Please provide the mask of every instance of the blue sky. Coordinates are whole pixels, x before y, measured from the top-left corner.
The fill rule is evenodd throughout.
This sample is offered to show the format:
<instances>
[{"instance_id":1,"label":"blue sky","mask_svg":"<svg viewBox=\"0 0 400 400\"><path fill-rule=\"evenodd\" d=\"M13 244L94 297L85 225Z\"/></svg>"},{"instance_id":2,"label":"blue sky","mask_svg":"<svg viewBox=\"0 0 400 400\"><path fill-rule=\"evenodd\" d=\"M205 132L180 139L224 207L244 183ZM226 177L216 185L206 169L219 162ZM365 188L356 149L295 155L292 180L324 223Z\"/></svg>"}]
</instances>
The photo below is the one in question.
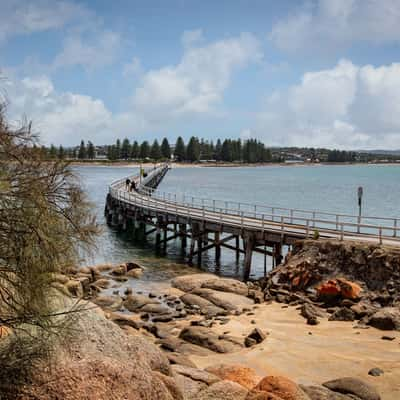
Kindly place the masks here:
<instances>
[{"instance_id":1,"label":"blue sky","mask_svg":"<svg viewBox=\"0 0 400 400\"><path fill-rule=\"evenodd\" d=\"M318 146L348 148L400 148L400 2L396 0L294 0L278 1L245 0L196 1L192 0L144 1L2 0L0 17L0 70L3 77L2 92L9 102L9 117L18 122L25 115L32 120L44 143L69 145L78 143L81 138L98 144L114 142L117 137L141 140L165 136L174 141L179 134L185 138L196 134L209 139L229 137L257 137L268 145Z\"/></svg>"}]
</instances>

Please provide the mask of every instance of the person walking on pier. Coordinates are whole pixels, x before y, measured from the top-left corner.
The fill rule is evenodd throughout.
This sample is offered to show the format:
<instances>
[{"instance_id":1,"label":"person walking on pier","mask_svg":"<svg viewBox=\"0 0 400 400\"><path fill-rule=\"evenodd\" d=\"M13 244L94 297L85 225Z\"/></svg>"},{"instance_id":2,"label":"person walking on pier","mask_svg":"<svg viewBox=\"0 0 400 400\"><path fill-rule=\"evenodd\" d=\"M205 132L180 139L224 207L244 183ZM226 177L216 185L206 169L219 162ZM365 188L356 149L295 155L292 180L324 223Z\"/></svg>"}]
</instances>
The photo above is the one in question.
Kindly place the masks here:
<instances>
[{"instance_id":1,"label":"person walking on pier","mask_svg":"<svg viewBox=\"0 0 400 400\"><path fill-rule=\"evenodd\" d=\"M129 178L127 178L126 181L126 190L130 190L129 189L131 182Z\"/></svg>"},{"instance_id":2,"label":"person walking on pier","mask_svg":"<svg viewBox=\"0 0 400 400\"><path fill-rule=\"evenodd\" d=\"M136 191L136 184L134 180L131 181L131 182L129 191L131 192L133 191L131 190Z\"/></svg>"}]
</instances>

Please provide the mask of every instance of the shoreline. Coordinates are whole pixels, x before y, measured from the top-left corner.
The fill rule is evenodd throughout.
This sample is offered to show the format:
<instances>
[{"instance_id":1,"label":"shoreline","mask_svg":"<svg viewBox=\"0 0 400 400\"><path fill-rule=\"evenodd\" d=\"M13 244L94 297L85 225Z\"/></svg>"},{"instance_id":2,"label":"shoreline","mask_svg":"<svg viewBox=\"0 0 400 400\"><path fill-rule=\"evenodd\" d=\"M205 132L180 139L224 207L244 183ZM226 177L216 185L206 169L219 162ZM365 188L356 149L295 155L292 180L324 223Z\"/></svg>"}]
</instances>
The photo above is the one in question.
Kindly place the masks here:
<instances>
[{"instance_id":1,"label":"shoreline","mask_svg":"<svg viewBox=\"0 0 400 400\"><path fill-rule=\"evenodd\" d=\"M351 162L338 163L334 162L330 163L296 163L298 162L290 163L228 163L186 163L188 162L181 163L171 162L170 164L172 168L241 168L264 167L310 167L333 166L400 166L400 163L349 163ZM141 166L145 168L148 167L152 167L156 164L161 164L148 162L146 163L141 163L130 161L107 162L103 161L89 161L85 162L77 161L68 161L71 166L89 166L96 167L100 166L119 167L127 167L138 168Z\"/></svg>"}]
</instances>

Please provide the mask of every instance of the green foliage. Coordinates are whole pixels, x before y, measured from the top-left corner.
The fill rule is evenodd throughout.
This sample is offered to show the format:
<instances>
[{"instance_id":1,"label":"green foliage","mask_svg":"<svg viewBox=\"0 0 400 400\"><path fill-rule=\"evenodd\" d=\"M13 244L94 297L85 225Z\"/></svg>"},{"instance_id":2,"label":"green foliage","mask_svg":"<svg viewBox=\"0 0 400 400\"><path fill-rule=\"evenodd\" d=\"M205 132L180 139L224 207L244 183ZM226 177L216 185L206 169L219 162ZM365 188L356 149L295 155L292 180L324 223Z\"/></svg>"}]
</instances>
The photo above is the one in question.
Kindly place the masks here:
<instances>
[{"instance_id":1,"label":"green foliage","mask_svg":"<svg viewBox=\"0 0 400 400\"><path fill-rule=\"evenodd\" d=\"M86 159L87 157L87 155L85 143L82 139L80 146L78 154L78 159Z\"/></svg>"},{"instance_id":2,"label":"green foliage","mask_svg":"<svg viewBox=\"0 0 400 400\"><path fill-rule=\"evenodd\" d=\"M140 154L140 149L139 145L137 141L134 141L131 147L131 157L132 159L136 159L139 158Z\"/></svg>"},{"instance_id":3,"label":"green foliage","mask_svg":"<svg viewBox=\"0 0 400 400\"><path fill-rule=\"evenodd\" d=\"M87 150L87 158L90 159L94 159L95 157L95 149L93 144L90 140L88 143Z\"/></svg>"},{"instance_id":4,"label":"green foliage","mask_svg":"<svg viewBox=\"0 0 400 400\"><path fill-rule=\"evenodd\" d=\"M121 158L127 160L130 156L131 151L131 147L130 144L129 139L125 138L123 141L121 149Z\"/></svg>"},{"instance_id":5,"label":"green foliage","mask_svg":"<svg viewBox=\"0 0 400 400\"><path fill-rule=\"evenodd\" d=\"M171 150L170 145L167 138L165 138L162 140L161 149L161 153L162 157L166 159L170 159L171 157Z\"/></svg>"},{"instance_id":6,"label":"green foliage","mask_svg":"<svg viewBox=\"0 0 400 400\"><path fill-rule=\"evenodd\" d=\"M174 154L176 160L179 161L184 161L186 157L186 151L184 142L182 137L179 136L176 143Z\"/></svg>"},{"instance_id":7,"label":"green foliage","mask_svg":"<svg viewBox=\"0 0 400 400\"><path fill-rule=\"evenodd\" d=\"M318 240L320 238L320 234L318 230L315 230L313 234L313 238L314 240Z\"/></svg>"},{"instance_id":8,"label":"green foliage","mask_svg":"<svg viewBox=\"0 0 400 400\"><path fill-rule=\"evenodd\" d=\"M153 143L151 147L150 154L150 158L154 160L160 160L162 155L161 154L161 150L158 142L156 138Z\"/></svg>"},{"instance_id":9,"label":"green foliage","mask_svg":"<svg viewBox=\"0 0 400 400\"><path fill-rule=\"evenodd\" d=\"M186 160L192 162L194 162L199 161L200 157L200 146L198 138L192 136L190 139L186 149Z\"/></svg>"},{"instance_id":10,"label":"green foliage","mask_svg":"<svg viewBox=\"0 0 400 400\"><path fill-rule=\"evenodd\" d=\"M80 249L88 250L97 232L96 223L90 212L91 206L68 164L56 160L50 163L44 161L41 152L34 147L35 138L30 131L30 126L14 130L6 122L3 111L0 106L0 298L0 326L13 332L8 341L0 340L0 398L8 398L3 395L4 383L9 384L13 377L10 371L20 369L20 378L24 372L23 365L32 367L34 355L42 358L51 351L52 339L63 337L68 318L68 311L63 318L55 315L60 311L54 300L52 286L55 274L61 272L67 267L78 263ZM10 372L9 381L4 382L1 378L6 371Z\"/></svg>"},{"instance_id":11,"label":"green foliage","mask_svg":"<svg viewBox=\"0 0 400 400\"><path fill-rule=\"evenodd\" d=\"M146 141L144 141L140 146L140 150L139 155L141 159L145 159L149 157L150 157L150 147L148 142Z\"/></svg>"}]
</instances>

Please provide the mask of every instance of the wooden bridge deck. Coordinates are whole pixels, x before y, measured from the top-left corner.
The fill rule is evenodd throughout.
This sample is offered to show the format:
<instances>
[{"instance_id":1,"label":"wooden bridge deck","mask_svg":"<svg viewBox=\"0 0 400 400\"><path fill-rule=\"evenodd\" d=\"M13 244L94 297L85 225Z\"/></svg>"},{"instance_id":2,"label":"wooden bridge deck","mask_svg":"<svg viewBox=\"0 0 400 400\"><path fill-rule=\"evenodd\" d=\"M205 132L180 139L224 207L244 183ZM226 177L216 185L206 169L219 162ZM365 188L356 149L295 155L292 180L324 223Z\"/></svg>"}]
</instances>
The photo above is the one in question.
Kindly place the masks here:
<instances>
[{"instance_id":1,"label":"wooden bridge deck","mask_svg":"<svg viewBox=\"0 0 400 400\"><path fill-rule=\"evenodd\" d=\"M182 246L186 247L186 239L190 238L189 263L196 254L201 264L201 252L215 248L217 261L219 261L221 247L235 250L238 258L241 252L245 254L245 277L249 276L253 251L272 256L277 265L282 259L282 246L291 245L297 240L317 236L322 239L331 239L361 241L396 246L400 246L400 237L397 219L370 217L363 217L326 213L315 211L294 210L229 202L219 202L215 200L196 199L190 196L179 199L176 195L158 192L156 188L169 169L164 165L155 169L140 183L138 177L133 177L137 183L138 191L130 192L125 188L125 179L113 183L110 188L106 206L107 221L112 225L127 229L130 222L140 226L144 234L156 232L156 241L159 246L179 236L182 240ZM381 224L363 223L362 220L379 221ZM154 229L146 232L146 225L152 225ZM239 238L243 238L243 249L240 248ZM167 231L175 232L173 236L168 238ZM209 239L209 233L214 233L214 239ZM227 244L232 240L236 240L234 245ZM161 232L164 232L164 237L161 241ZM228 235L222 238L222 234Z\"/></svg>"}]
</instances>

